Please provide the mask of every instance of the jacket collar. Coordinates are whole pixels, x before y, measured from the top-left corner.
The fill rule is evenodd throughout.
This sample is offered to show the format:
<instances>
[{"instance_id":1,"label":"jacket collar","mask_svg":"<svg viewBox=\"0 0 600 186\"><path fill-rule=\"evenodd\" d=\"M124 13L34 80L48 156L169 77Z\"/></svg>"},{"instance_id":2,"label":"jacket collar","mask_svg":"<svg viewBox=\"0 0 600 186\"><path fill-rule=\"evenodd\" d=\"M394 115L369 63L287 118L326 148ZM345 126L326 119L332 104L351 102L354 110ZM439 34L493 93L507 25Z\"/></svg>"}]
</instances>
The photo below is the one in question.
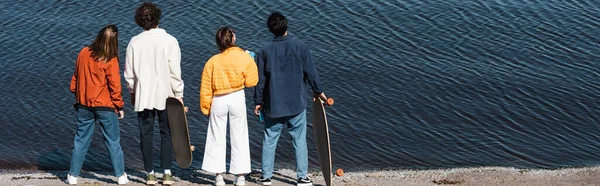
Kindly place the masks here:
<instances>
[{"instance_id":1,"label":"jacket collar","mask_svg":"<svg viewBox=\"0 0 600 186\"><path fill-rule=\"evenodd\" d=\"M164 29L160 28L152 28L154 29L146 30L142 33L166 33L166 31Z\"/></svg>"},{"instance_id":2,"label":"jacket collar","mask_svg":"<svg viewBox=\"0 0 600 186\"><path fill-rule=\"evenodd\" d=\"M224 49L226 50L222 52L224 52L236 50L238 50L242 51L242 49L238 46L232 46L234 47L230 47L226 49Z\"/></svg>"},{"instance_id":3,"label":"jacket collar","mask_svg":"<svg viewBox=\"0 0 600 186\"><path fill-rule=\"evenodd\" d=\"M288 34L289 35L281 36L276 36L273 40L273 42L282 41L288 40L294 38L292 35Z\"/></svg>"}]
</instances>

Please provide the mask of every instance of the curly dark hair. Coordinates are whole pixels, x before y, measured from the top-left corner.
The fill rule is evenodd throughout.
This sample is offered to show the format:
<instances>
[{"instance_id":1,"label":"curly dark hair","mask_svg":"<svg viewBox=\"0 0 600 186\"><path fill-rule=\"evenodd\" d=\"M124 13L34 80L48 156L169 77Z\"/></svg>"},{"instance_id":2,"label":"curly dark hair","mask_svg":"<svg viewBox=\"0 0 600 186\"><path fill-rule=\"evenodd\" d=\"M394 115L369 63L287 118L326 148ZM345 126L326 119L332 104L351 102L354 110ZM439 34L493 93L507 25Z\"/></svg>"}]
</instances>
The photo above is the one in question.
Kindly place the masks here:
<instances>
[{"instance_id":1,"label":"curly dark hair","mask_svg":"<svg viewBox=\"0 0 600 186\"><path fill-rule=\"evenodd\" d=\"M137 7L135 18L136 23L145 30L149 30L157 27L161 17L161 9L159 8L154 4L150 2L144 2L138 9Z\"/></svg>"}]
</instances>

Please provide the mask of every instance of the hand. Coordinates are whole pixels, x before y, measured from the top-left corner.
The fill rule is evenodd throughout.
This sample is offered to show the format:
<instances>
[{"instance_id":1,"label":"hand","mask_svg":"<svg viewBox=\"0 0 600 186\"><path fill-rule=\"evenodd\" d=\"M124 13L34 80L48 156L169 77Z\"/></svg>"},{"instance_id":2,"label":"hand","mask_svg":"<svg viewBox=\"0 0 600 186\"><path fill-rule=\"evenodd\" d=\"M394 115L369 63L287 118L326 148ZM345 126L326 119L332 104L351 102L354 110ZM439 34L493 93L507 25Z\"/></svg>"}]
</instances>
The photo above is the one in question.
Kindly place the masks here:
<instances>
[{"instance_id":1,"label":"hand","mask_svg":"<svg viewBox=\"0 0 600 186\"><path fill-rule=\"evenodd\" d=\"M183 104L181 105L184 105L183 98L181 97L179 98L175 98L178 100ZM189 108L188 107L184 107L184 111L187 113L189 110Z\"/></svg>"},{"instance_id":2,"label":"hand","mask_svg":"<svg viewBox=\"0 0 600 186\"><path fill-rule=\"evenodd\" d=\"M324 92L322 93L314 98L313 97L313 101L315 101L317 97L321 98L322 101L327 101L327 97L325 96Z\"/></svg>"},{"instance_id":3,"label":"hand","mask_svg":"<svg viewBox=\"0 0 600 186\"><path fill-rule=\"evenodd\" d=\"M262 109L262 105L256 105L254 111L255 115L257 115L257 116L261 114L258 112Z\"/></svg>"},{"instance_id":4,"label":"hand","mask_svg":"<svg viewBox=\"0 0 600 186\"><path fill-rule=\"evenodd\" d=\"M135 106L135 93L131 93L130 95L130 99L132 100L130 100L132 105Z\"/></svg>"},{"instance_id":5,"label":"hand","mask_svg":"<svg viewBox=\"0 0 600 186\"><path fill-rule=\"evenodd\" d=\"M125 111L121 110L119 111L118 112L118 119L120 120L124 118L124 112Z\"/></svg>"}]
</instances>

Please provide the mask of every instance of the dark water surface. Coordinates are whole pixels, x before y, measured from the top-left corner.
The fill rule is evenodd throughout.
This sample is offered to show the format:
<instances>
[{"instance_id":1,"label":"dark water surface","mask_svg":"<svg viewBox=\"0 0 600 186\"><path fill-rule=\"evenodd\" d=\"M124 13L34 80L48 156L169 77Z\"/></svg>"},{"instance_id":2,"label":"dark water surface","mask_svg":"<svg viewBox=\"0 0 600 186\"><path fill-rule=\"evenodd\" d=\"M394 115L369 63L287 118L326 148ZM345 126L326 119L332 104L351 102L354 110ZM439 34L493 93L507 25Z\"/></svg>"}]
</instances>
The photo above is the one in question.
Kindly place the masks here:
<instances>
[{"instance_id":1,"label":"dark water surface","mask_svg":"<svg viewBox=\"0 0 600 186\"><path fill-rule=\"evenodd\" d=\"M456 1L432 1L410 0L406 1L276 1L232 2L156 1L163 9L162 27L179 40L182 53L183 78L185 82L185 102L191 109L188 115L192 142L198 147L192 168L201 168L208 119L200 113L198 100L200 76L205 62L218 51L214 42L214 33L220 25L232 25L237 31L238 45L256 52L273 38L264 24L268 15L277 10L288 16L290 33L308 43L324 84L327 95L336 98L336 105L328 109L334 166L349 169L474 167L479 166L505 166L529 168L551 168L600 165L599 88L600 1L571 1L554 0ZM124 68L125 49L130 38L142 31L134 22L134 11L140 2L86 1L1 1L0 6L0 147L0 168L68 169L75 127L74 99L68 89L78 51L106 24L117 24L120 32L121 68ZM122 142L127 168L142 168L137 121L131 105L126 104L126 117L121 123ZM97 127L84 169L111 169L101 134ZM249 115L250 139L253 168L259 168L262 139L262 124ZM277 168L294 166L293 148L287 133L280 140L276 158ZM311 169L316 169L318 164L310 125L308 136ZM247 102L250 113L252 90L246 89ZM129 104L129 94L124 87L124 98Z\"/></svg>"}]
</instances>

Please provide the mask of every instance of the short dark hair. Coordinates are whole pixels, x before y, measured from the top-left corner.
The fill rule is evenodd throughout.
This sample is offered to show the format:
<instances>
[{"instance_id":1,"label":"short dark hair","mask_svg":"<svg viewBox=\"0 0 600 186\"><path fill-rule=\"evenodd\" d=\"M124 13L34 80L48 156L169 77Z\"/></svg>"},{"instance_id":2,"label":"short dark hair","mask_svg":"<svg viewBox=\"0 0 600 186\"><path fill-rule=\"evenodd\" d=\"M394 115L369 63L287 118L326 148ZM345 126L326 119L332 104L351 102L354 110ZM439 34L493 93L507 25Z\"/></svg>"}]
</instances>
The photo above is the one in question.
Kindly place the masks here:
<instances>
[{"instance_id":1,"label":"short dark hair","mask_svg":"<svg viewBox=\"0 0 600 186\"><path fill-rule=\"evenodd\" d=\"M268 27L270 32L274 34L276 36L283 36L287 30L287 19L279 12L274 12L268 17L267 24Z\"/></svg>"},{"instance_id":2,"label":"short dark hair","mask_svg":"<svg viewBox=\"0 0 600 186\"><path fill-rule=\"evenodd\" d=\"M233 28L225 26L223 26L218 29L216 33L216 43L220 51L222 52L231 47L236 46L233 40L234 34L235 36L235 31Z\"/></svg>"},{"instance_id":3,"label":"short dark hair","mask_svg":"<svg viewBox=\"0 0 600 186\"><path fill-rule=\"evenodd\" d=\"M137 8L135 18L136 23L145 30L149 30L157 27L161 17L161 9L159 8L154 4L150 2L146 2L141 5L141 6Z\"/></svg>"},{"instance_id":4,"label":"short dark hair","mask_svg":"<svg viewBox=\"0 0 600 186\"><path fill-rule=\"evenodd\" d=\"M99 31L94 41L89 47L89 51L91 51L91 57L96 61L101 61L105 63L109 62L112 59L116 57L118 61L118 51L119 53L118 44L118 30L116 25L111 24L104 27Z\"/></svg>"}]
</instances>

